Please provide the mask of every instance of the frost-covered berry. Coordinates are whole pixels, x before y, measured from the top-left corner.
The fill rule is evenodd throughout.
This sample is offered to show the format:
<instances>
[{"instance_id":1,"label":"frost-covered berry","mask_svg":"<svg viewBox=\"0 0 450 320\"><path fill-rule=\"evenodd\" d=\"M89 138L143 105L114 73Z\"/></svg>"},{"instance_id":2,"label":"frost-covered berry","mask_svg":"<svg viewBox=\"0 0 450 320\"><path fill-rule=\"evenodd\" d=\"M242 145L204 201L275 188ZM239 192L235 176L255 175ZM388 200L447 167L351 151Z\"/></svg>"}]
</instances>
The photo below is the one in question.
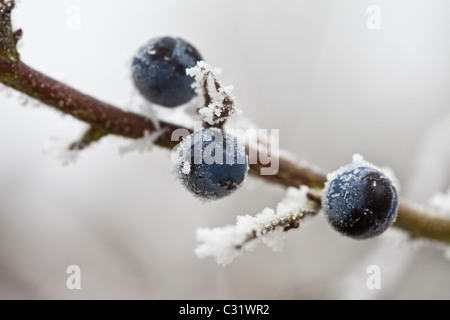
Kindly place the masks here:
<instances>
[{"instance_id":1,"label":"frost-covered berry","mask_svg":"<svg viewBox=\"0 0 450 320\"><path fill-rule=\"evenodd\" d=\"M206 199L216 199L224 197L232 193L242 184L247 172L247 158L244 147L235 137L228 134L223 130L215 128L211 128L198 131L183 139L179 146L177 153L176 165L178 176L186 187L198 197Z\"/></svg>"},{"instance_id":2,"label":"frost-covered berry","mask_svg":"<svg viewBox=\"0 0 450 320\"><path fill-rule=\"evenodd\" d=\"M194 79L186 74L186 69L195 66L202 58L198 51L190 44L184 40L179 38L165 37L159 37L150 40L140 48L134 57L132 63L132 75L135 86L145 98L154 103L168 107L174 107L186 103L193 97L195 93L191 85Z\"/></svg>"},{"instance_id":3,"label":"frost-covered berry","mask_svg":"<svg viewBox=\"0 0 450 320\"><path fill-rule=\"evenodd\" d=\"M328 220L335 229L343 234L356 239L366 239L378 235L384 231L395 221L397 213L398 205L397 193L395 188L391 182L383 173L380 169L364 161L360 163L355 163L344 167L333 173L328 177L328 181L325 186L322 201L323 211Z\"/></svg>"}]
</instances>

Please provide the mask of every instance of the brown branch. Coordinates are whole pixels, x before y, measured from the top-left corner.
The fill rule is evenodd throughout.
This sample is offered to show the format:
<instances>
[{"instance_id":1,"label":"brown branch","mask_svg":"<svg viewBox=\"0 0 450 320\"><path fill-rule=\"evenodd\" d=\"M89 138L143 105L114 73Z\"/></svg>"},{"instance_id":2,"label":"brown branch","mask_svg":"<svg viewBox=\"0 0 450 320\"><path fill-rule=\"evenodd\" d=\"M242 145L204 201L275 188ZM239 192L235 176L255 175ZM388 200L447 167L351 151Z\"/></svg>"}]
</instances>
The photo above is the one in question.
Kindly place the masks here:
<instances>
[{"instance_id":1,"label":"brown branch","mask_svg":"<svg viewBox=\"0 0 450 320\"><path fill-rule=\"evenodd\" d=\"M421 237L450 243L450 220L436 216L434 216L428 212L427 208L416 204L413 204L403 199L399 206L398 217L394 225L395 226L404 230L408 231L411 237L416 238Z\"/></svg>"},{"instance_id":2,"label":"brown branch","mask_svg":"<svg viewBox=\"0 0 450 320\"><path fill-rule=\"evenodd\" d=\"M47 76L23 63L16 48L16 42L20 37L21 31L13 32L10 19L14 1L0 0L0 81L4 84L91 125L91 128L73 149L97 140L108 133L135 139L142 137L146 131L153 133L156 129L151 121L138 114L124 111L114 106L87 95L60 82ZM450 243L450 221L427 214L425 209L419 208L402 201L395 226L410 232L413 237L425 237ZM279 170L277 174L261 176L260 172L264 165L259 162L255 164L250 164L250 173L270 181L286 186L293 186L306 185L313 188L322 189L326 180L326 175L318 170L300 165L288 159L281 157L279 161ZM171 140L172 132L179 127L161 120L160 125L161 133L155 141L157 145L168 148L172 148L179 142ZM315 199L319 204L317 195Z\"/></svg>"},{"instance_id":3,"label":"brown branch","mask_svg":"<svg viewBox=\"0 0 450 320\"><path fill-rule=\"evenodd\" d=\"M45 75L28 66L21 61L9 63L0 57L0 81L5 84L44 103L87 123L96 128L100 128L110 134L114 134L131 138L138 138L142 137L145 131L154 132L156 129L151 121L135 113L127 112L83 93ZM177 126L161 121L161 128L166 128L170 130L163 134L154 142L158 145L171 148L175 146L177 142L171 140L171 135L172 131L178 128Z\"/></svg>"},{"instance_id":4,"label":"brown branch","mask_svg":"<svg viewBox=\"0 0 450 320\"><path fill-rule=\"evenodd\" d=\"M312 188L318 189L322 189L327 179L326 174L321 171L305 165L303 166L288 159L279 156L279 168L277 173L273 175L261 175L261 168L270 167L270 164L266 165L261 164L259 154L258 152L257 163L253 164L250 164L250 173L275 183L283 185L287 187L291 186L293 187L297 187L301 185L306 185ZM249 148L247 145L246 150L249 154Z\"/></svg>"}]
</instances>

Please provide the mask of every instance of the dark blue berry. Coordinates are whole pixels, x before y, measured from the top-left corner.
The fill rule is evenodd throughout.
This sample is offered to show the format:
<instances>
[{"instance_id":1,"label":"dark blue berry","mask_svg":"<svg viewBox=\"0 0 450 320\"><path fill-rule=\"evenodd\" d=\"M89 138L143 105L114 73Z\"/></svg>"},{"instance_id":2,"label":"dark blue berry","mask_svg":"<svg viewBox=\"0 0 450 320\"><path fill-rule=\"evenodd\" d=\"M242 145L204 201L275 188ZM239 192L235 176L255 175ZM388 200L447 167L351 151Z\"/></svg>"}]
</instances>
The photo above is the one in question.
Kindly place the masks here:
<instances>
[{"instance_id":1,"label":"dark blue berry","mask_svg":"<svg viewBox=\"0 0 450 320\"><path fill-rule=\"evenodd\" d=\"M326 183L323 195L322 202L323 211L328 220L336 230L350 237L358 239L366 239L380 234L388 228L395 220L397 214L398 204L397 193L395 188L387 177L378 169L369 165L350 165L340 170L332 176L332 179Z\"/></svg>"},{"instance_id":2,"label":"dark blue berry","mask_svg":"<svg viewBox=\"0 0 450 320\"><path fill-rule=\"evenodd\" d=\"M247 172L247 158L244 147L235 137L228 134L223 130L215 128L210 128L198 131L185 138L180 144L177 157L177 169L178 175L185 186L193 193L199 197L207 199L216 199L224 197L235 191L242 184Z\"/></svg>"},{"instance_id":3,"label":"dark blue berry","mask_svg":"<svg viewBox=\"0 0 450 320\"><path fill-rule=\"evenodd\" d=\"M152 39L140 48L133 59L132 66L132 75L134 83L141 94L147 99L152 102L163 106L170 107L178 106L187 102L193 97L195 93L191 86L194 79L186 74L186 69L195 66L202 58L198 51L190 44L182 39L169 37L160 37Z\"/></svg>"}]
</instances>

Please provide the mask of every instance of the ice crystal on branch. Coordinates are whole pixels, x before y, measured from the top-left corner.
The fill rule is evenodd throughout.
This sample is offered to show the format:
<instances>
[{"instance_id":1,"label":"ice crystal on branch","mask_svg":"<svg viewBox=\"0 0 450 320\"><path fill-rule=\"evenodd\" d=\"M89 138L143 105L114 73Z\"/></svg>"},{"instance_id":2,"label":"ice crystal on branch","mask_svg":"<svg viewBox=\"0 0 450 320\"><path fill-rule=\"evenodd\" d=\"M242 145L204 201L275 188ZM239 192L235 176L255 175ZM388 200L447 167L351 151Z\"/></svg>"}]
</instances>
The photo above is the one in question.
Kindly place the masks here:
<instances>
[{"instance_id":1,"label":"ice crystal on branch","mask_svg":"<svg viewBox=\"0 0 450 320\"><path fill-rule=\"evenodd\" d=\"M199 61L196 66L186 70L186 73L190 76L196 78L193 86L199 97L203 97L203 107L199 108L200 115L202 115L205 122L212 126L220 123L226 120L230 116L242 114L242 110L237 107L237 103L235 97L231 92L233 88L232 86L223 87L217 76L221 73L221 69L217 68L214 68L203 61Z\"/></svg>"},{"instance_id":2,"label":"ice crystal on branch","mask_svg":"<svg viewBox=\"0 0 450 320\"><path fill-rule=\"evenodd\" d=\"M283 240L287 237L285 232L290 229L299 227L299 221L306 216L317 213L319 207L313 202L309 201L307 194L309 189L303 186L298 189L292 187L288 188L285 198L278 204L276 210L270 208L266 208L255 216L246 215L242 216L237 216L235 225L215 228L201 228L197 229L197 239L200 243L195 252L199 258L214 257L218 263L224 266L231 263L233 259L240 255L245 251L253 251L259 242L262 242L274 251L281 251L284 245Z\"/></svg>"}]
</instances>

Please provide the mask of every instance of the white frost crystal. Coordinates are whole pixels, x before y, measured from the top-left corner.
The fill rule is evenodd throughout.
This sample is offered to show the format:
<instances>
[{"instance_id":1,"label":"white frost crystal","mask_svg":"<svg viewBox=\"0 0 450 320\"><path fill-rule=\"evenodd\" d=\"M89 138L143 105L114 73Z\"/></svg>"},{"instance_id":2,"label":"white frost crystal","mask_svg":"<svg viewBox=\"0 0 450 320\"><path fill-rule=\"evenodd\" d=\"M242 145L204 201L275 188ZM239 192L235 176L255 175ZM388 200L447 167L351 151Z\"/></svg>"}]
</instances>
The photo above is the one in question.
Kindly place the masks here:
<instances>
[{"instance_id":1,"label":"white frost crystal","mask_svg":"<svg viewBox=\"0 0 450 320\"><path fill-rule=\"evenodd\" d=\"M450 220L450 189L445 193L438 193L433 196L430 200L430 205L434 207L436 210L436 212L433 212L433 215L442 217L443 218L449 218Z\"/></svg>"},{"instance_id":2,"label":"white frost crystal","mask_svg":"<svg viewBox=\"0 0 450 320\"><path fill-rule=\"evenodd\" d=\"M270 208L266 208L255 216L246 215L242 216L237 216L235 225L215 228L198 228L196 236L200 244L194 251L199 258L214 257L219 264L224 266L231 263L233 259L240 255L245 251L253 251L257 245L261 241L274 251L281 251L284 245L283 241L287 236L282 227L275 227L281 223L290 221L300 214L299 209L304 207L307 200L307 187L303 186L298 189L292 187L287 189L286 196L277 206L276 211Z\"/></svg>"},{"instance_id":3,"label":"white frost crystal","mask_svg":"<svg viewBox=\"0 0 450 320\"><path fill-rule=\"evenodd\" d=\"M223 71L219 68L214 68L210 65L208 64L204 61L198 61L196 66L186 69L186 74L197 79L202 79L210 74L214 76L219 76L222 72ZM196 89L202 86L202 84L197 82L192 85Z\"/></svg>"}]
</instances>

